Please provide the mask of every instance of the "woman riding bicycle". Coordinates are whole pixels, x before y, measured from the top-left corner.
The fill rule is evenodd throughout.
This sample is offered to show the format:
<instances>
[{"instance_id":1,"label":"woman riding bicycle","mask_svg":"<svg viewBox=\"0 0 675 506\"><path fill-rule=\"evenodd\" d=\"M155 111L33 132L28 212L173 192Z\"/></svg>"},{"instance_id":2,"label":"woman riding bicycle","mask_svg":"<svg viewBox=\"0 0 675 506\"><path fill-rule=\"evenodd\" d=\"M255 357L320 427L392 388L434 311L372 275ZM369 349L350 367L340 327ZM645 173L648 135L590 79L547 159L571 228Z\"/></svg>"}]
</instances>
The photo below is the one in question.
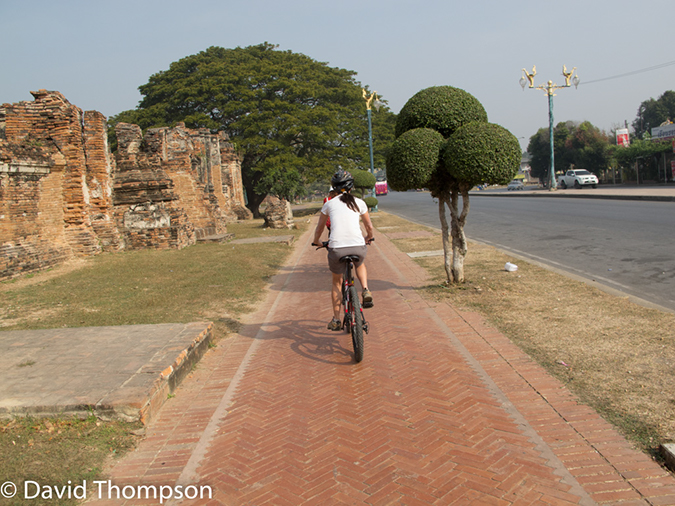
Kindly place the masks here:
<instances>
[{"instance_id":1,"label":"woman riding bicycle","mask_svg":"<svg viewBox=\"0 0 675 506\"><path fill-rule=\"evenodd\" d=\"M329 200L323 205L315 233L313 245L321 245L320 239L328 219L330 219L331 229L328 246L328 258L329 268L332 274L332 283L331 296L333 312L333 317L327 328L336 331L341 330L341 287L344 269L344 265L340 263L340 258L347 255L355 255L359 257L359 261L354 263L356 275L363 288L363 307L372 307L372 295L368 288L367 273L364 261L366 256L366 244L373 240L373 227L368 212L368 208L364 201L353 196L350 192L354 184L354 179L349 172L340 170L333 175L331 182L331 186L338 196ZM363 221L367 235L363 237L360 226L360 217Z\"/></svg>"}]
</instances>

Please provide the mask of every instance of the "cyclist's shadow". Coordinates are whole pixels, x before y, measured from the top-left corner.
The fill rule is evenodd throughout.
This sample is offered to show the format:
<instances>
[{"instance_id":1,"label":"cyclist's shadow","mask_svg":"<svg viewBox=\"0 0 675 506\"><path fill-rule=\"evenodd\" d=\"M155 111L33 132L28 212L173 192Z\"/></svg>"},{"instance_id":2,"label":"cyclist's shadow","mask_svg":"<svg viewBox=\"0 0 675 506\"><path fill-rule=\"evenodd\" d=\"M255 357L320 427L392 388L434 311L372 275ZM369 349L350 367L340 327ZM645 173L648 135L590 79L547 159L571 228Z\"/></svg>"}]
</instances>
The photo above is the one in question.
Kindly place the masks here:
<instances>
[{"instance_id":1,"label":"cyclist's shadow","mask_svg":"<svg viewBox=\"0 0 675 506\"><path fill-rule=\"evenodd\" d=\"M288 320L279 322L273 322L261 325L262 336L258 338L263 340L272 339L285 339L290 341L290 348L296 353L304 357L317 361L338 365L347 365L354 364L354 355L351 345L351 336L344 332L332 332L326 329L325 324L316 320Z\"/></svg>"}]
</instances>

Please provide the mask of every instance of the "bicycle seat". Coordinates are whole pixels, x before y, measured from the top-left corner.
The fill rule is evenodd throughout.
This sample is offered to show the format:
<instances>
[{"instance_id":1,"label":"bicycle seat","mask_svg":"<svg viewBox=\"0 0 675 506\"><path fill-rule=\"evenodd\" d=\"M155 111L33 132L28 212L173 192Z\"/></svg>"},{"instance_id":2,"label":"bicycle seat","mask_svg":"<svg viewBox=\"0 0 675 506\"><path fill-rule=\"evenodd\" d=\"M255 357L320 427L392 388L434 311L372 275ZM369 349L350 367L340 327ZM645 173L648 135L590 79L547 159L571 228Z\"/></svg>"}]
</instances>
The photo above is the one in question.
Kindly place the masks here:
<instances>
[{"instance_id":1,"label":"bicycle seat","mask_svg":"<svg viewBox=\"0 0 675 506\"><path fill-rule=\"evenodd\" d=\"M360 259L361 258L357 255L347 255L340 258L340 262L345 262L350 261L354 263L359 261Z\"/></svg>"}]
</instances>

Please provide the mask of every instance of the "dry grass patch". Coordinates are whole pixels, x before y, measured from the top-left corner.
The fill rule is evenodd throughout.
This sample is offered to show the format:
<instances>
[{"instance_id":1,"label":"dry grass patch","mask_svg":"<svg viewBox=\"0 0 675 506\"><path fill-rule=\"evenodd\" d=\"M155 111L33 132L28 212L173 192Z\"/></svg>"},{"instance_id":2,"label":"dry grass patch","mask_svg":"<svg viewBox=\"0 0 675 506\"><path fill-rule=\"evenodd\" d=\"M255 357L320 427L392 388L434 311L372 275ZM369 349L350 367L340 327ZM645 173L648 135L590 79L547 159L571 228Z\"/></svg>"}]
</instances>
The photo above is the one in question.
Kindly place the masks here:
<instances>
[{"instance_id":1,"label":"dry grass patch","mask_svg":"<svg viewBox=\"0 0 675 506\"><path fill-rule=\"evenodd\" d=\"M479 312L495 327L570 388L581 400L594 408L646 451L654 453L661 443L675 441L675 315L643 307L623 298L614 296L586 284L512 257L490 246L470 243L465 265L466 284L447 287L444 283L446 279L442 257L421 258L416 260L431 273L432 283L421 291L424 297L447 300L456 307ZM438 231L433 239L401 239L392 241L404 252L442 250L441 238ZM410 227L402 219L391 216L378 218L376 226L381 222L390 227ZM517 272L506 272L504 266L507 260L519 266ZM418 225L417 230L432 230Z\"/></svg>"}]
</instances>

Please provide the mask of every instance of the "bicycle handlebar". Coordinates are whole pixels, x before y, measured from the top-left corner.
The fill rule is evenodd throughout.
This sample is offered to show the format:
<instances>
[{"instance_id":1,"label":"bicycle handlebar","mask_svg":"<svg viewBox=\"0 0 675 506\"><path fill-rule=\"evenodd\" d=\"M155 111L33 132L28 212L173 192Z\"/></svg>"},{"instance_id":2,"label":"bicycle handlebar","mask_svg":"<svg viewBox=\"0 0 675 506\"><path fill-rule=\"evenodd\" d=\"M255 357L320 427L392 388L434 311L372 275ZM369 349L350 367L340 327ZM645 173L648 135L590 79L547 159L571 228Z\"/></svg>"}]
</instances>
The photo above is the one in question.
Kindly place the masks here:
<instances>
[{"instance_id":1,"label":"bicycle handlebar","mask_svg":"<svg viewBox=\"0 0 675 506\"><path fill-rule=\"evenodd\" d=\"M316 246L317 247L316 249L318 250L323 248L327 248L327 247L329 243L328 241L323 241L321 245L315 243L311 243L312 246ZM370 245L375 239L376 238L373 238L369 240L371 241L366 241L366 245Z\"/></svg>"}]
</instances>

